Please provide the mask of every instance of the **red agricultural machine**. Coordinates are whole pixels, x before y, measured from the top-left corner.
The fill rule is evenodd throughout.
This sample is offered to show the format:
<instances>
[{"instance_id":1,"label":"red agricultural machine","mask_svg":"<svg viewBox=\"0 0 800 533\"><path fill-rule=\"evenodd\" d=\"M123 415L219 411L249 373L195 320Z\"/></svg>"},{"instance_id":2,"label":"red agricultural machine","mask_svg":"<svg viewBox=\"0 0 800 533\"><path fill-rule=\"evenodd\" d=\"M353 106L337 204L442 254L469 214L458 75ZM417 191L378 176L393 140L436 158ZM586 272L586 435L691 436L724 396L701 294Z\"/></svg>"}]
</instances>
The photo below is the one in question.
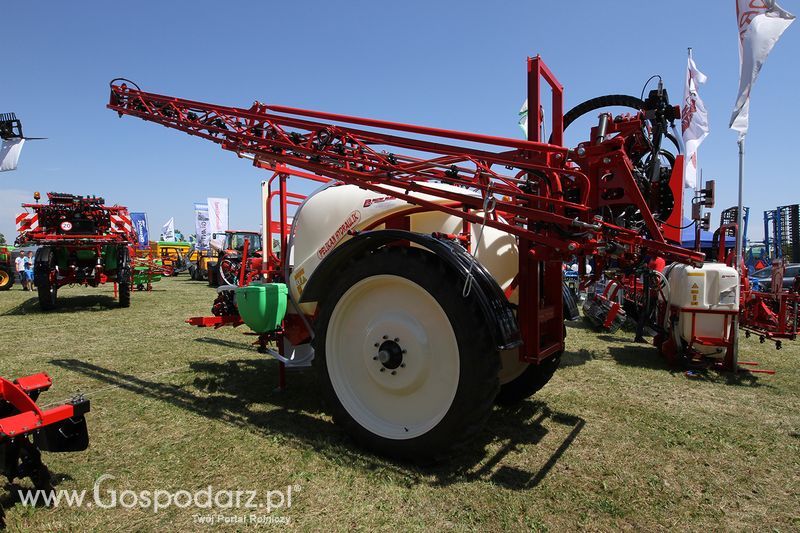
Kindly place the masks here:
<instances>
[{"instance_id":1,"label":"red agricultural machine","mask_svg":"<svg viewBox=\"0 0 800 533\"><path fill-rule=\"evenodd\" d=\"M645 99L616 95L594 98L563 115L563 87L539 57L528 59L529 140L520 140L256 103L246 109L209 104L145 92L127 79L112 80L109 109L204 138L273 174L262 186L264 256L240 272L240 287L221 287L212 317L189 319L200 327L247 324L259 337L260 348L288 366L314 358L331 413L362 444L378 452L413 459L436 456L479 431L494 402L512 403L528 397L545 385L558 367L565 343L562 263L577 257L583 266L590 257L594 263L593 280L603 273L634 272L655 256L684 265L702 265L703 256L679 247L682 194L682 160L670 125L681 116L660 85ZM587 140L572 149L563 146L563 132L577 117L594 112L600 115ZM549 140L544 137L540 90L545 83L552 91ZM289 190L290 178L316 182L320 187L308 196ZM615 115L600 111L610 106L627 106L631 113ZM672 336L678 319L661 323ZM278 235L279 249L273 249L272 231Z\"/></svg>"},{"instance_id":2,"label":"red agricultural machine","mask_svg":"<svg viewBox=\"0 0 800 533\"><path fill-rule=\"evenodd\" d=\"M22 205L26 211L17 216L18 245L38 245L34 265L34 281L37 288L41 310L55 309L59 287L74 284L94 287L112 281L117 285L120 308L130 306L131 272L130 245L135 241L127 208L120 206L106 206L104 198L92 196L83 197L70 194L52 192L47 194L49 203L40 204L36 193L37 203Z\"/></svg>"},{"instance_id":3,"label":"red agricultural machine","mask_svg":"<svg viewBox=\"0 0 800 533\"><path fill-rule=\"evenodd\" d=\"M0 475L4 475L10 483L19 478L29 477L35 488L41 490L52 490L50 473L41 460L41 451L54 452L72 452L83 451L88 447L89 439L85 416L90 409L90 402L82 397L75 397L66 404L44 410L36 402L40 394L51 387L53 381L46 373L40 373L10 381L0 377ZM0 524L2 524L2 510L0 506Z\"/></svg>"},{"instance_id":4,"label":"red agricultural machine","mask_svg":"<svg viewBox=\"0 0 800 533\"><path fill-rule=\"evenodd\" d=\"M752 334L757 335L762 343L767 340L774 341L777 349L782 348L782 340L795 340L798 335L798 328L800 324L800 276L796 277L794 286L788 289L782 288L783 274L785 267L785 260L781 258L773 261L773 282L769 291L742 290L742 306L741 325L748 337Z\"/></svg>"}]
</instances>

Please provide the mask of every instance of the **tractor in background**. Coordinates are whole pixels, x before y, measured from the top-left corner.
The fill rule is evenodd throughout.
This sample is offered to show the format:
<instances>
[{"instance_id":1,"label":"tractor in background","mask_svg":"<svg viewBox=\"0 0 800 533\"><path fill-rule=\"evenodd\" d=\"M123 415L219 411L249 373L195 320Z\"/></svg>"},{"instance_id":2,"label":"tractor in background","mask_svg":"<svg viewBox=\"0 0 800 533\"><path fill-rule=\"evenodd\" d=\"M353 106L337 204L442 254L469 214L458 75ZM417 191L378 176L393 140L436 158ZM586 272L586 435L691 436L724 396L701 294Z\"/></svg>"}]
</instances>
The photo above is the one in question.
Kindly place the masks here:
<instances>
[{"instance_id":1,"label":"tractor in background","mask_svg":"<svg viewBox=\"0 0 800 533\"><path fill-rule=\"evenodd\" d=\"M15 271L13 252L13 247L5 246L0 246L0 291L8 290L14 285L16 272Z\"/></svg>"},{"instance_id":2,"label":"tractor in background","mask_svg":"<svg viewBox=\"0 0 800 533\"><path fill-rule=\"evenodd\" d=\"M37 203L22 205L25 211L17 217L18 245L38 245L34 263L34 281L38 291L40 308L45 311L55 309L58 291L62 286L74 284L94 287L111 282L115 283L120 307L129 307L132 278L130 247L135 240L127 208L122 206L106 206L104 198L52 192L47 194L48 203L39 203L38 192L34 197Z\"/></svg>"},{"instance_id":3,"label":"tractor in background","mask_svg":"<svg viewBox=\"0 0 800 533\"><path fill-rule=\"evenodd\" d=\"M248 251L250 263L259 259L262 253L262 237L260 233L254 231L236 230L228 230L221 234L217 233L212 235L211 246L216 252L214 261L210 261L207 256L199 258L195 266L196 272L195 279L202 279L207 276L209 285L214 287L228 285L235 286L239 284L239 274L243 259L243 253L246 240L249 246ZM218 248L213 244L216 240L222 238L222 244ZM246 268L252 268L247 263ZM201 268L205 264L205 271Z\"/></svg>"}]
</instances>

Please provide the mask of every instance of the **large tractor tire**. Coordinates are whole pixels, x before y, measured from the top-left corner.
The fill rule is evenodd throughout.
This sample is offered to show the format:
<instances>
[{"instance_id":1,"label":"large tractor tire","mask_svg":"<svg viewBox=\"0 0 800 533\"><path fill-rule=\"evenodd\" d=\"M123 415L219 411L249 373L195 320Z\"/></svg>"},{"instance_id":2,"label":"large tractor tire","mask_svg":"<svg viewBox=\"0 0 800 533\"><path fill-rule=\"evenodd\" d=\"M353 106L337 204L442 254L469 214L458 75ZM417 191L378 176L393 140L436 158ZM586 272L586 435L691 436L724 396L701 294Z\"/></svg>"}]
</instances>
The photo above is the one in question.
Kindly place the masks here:
<instances>
[{"instance_id":1,"label":"large tractor tire","mask_svg":"<svg viewBox=\"0 0 800 533\"><path fill-rule=\"evenodd\" d=\"M50 275L56 272L55 252L53 248L49 246L43 246L37 250L34 262L34 279L38 294L39 304L42 311L48 311L56 308L58 287L57 282Z\"/></svg>"},{"instance_id":2,"label":"large tractor tire","mask_svg":"<svg viewBox=\"0 0 800 533\"><path fill-rule=\"evenodd\" d=\"M120 246L118 254L118 269L117 274L118 296L119 307L124 308L130 307L132 284L132 275L129 251L127 246Z\"/></svg>"},{"instance_id":3,"label":"large tractor tire","mask_svg":"<svg viewBox=\"0 0 800 533\"><path fill-rule=\"evenodd\" d=\"M502 353L502 369L499 375L501 387L496 399L497 403L504 406L513 406L532 396L548 383L560 365L561 357L563 352L559 352L553 356L539 364L532 364L519 362L517 350L510 350Z\"/></svg>"},{"instance_id":4,"label":"large tractor tire","mask_svg":"<svg viewBox=\"0 0 800 533\"><path fill-rule=\"evenodd\" d=\"M357 443L377 453L411 461L426 462L438 458L455 445L463 444L481 429L489 415L498 390L499 355L474 294L466 298L462 296L463 280L434 254L414 248L388 247L353 260L341 273L320 305L320 313L315 325L315 347L320 378L328 409L336 422L344 427Z\"/></svg>"},{"instance_id":5,"label":"large tractor tire","mask_svg":"<svg viewBox=\"0 0 800 533\"><path fill-rule=\"evenodd\" d=\"M13 270L11 268L4 266L0 266L0 291L8 290L14 285L15 277Z\"/></svg>"},{"instance_id":6,"label":"large tractor tire","mask_svg":"<svg viewBox=\"0 0 800 533\"><path fill-rule=\"evenodd\" d=\"M207 273L208 285L211 287L216 287L219 285L218 276L218 262L210 262L207 264L208 268Z\"/></svg>"},{"instance_id":7,"label":"large tractor tire","mask_svg":"<svg viewBox=\"0 0 800 533\"><path fill-rule=\"evenodd\" d=\"M548 383L560 365L563 350L537 365L519 361L518 350L509 350L501 353L501 367L499 378L501 384L500 391L496 398L496 403L505 406L513 406L534 395ZM564 327L564 336L566 339L566 327Z\"/></svg>"},{"instance_id":8,"label":"large tractor tire","mask_svg":"<svg viewBox=\"0 0 800 533\"><path fill-rule=\"evenodd\" d=\"M242 264L240 260L236 259L225 258L217 265L218 285L228 285L237 286L239 285L240 275Z\"/></svg>"}]
</instances>

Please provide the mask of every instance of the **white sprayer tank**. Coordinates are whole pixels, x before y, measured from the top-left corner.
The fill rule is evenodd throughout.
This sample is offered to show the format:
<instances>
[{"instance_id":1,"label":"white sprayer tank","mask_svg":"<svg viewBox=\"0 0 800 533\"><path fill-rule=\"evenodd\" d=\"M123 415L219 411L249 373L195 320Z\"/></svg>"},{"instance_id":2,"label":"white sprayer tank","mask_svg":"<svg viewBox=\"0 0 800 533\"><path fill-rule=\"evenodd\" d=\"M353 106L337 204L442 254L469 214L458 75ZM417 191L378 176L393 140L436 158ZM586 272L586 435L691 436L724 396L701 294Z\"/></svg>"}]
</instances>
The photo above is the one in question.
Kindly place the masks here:
<instances>
[{"instance_id":1,"label":"white sprayer tank","mask_svg":"<svg viewBox=\"0 0 800 533\"><path fill-rule=\"evenodd\" d=\"M684 341L689 342L692 337L692 310L739 311L739 284L737 270L721 263L706 263L700 268L679 264L671 265L666 273L670 286L670 303L680 309L677 330ZM695 316L695 336L709 338L726 338L731 331L731 315L698 313ZM695 344L694 349L707 355L724 355L724 351L717 347Z\"/></svg>"}]
</instances>

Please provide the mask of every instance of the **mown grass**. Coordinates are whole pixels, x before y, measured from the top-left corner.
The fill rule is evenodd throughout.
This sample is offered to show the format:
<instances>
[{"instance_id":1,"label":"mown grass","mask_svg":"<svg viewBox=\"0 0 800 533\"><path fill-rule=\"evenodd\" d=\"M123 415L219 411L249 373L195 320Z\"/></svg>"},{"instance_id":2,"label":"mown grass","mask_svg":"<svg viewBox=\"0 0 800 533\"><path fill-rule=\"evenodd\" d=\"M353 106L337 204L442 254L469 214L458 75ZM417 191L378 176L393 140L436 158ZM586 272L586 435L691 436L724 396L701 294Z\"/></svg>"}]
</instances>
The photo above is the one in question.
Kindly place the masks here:
<instances>
[{"instance_id":1,"label":"mown grass","mask_svg":"<svg viewBox=\"0 0 800 533\"><path fill-rule=\"evenodd\" d=\"M215 490L275 490L297 485L291 508L272 511L300 530L559 530L588 529L797 530L800 526L800 345L788 342L780 352L753 339L743 341L743 358L756 360L778 374L753 376L710 373L693 378L667 368L652 347L631 343L629 333L599 336L579 324L571 325L563 367L537 397L512 410L496 410L483 434L444 464L424 469L381 459L356 449L322 411L312 373L289 375L290 390L276 393L277 364L256 352L241 329L204 330L183 324L185 317L207 313L214 290L181 277L157 283L152 293L134 293L131 309L116 309L109 288L62 290L59 312L40 314L35 296L17 289L0 294L0 375L10 378L46 370L56 381L39 403L59 401L81 390L92 400L90 450L75 454L44 454L60 489L90 490L101 474L115 475L103 488L143 490L200 490L211 484ZM25 507L16 501L17 488L30 486L26 481L0 491L10 530L172 530L200 528L193 517L206 510L169 508L165 510ZM265 514L260 510L216 510L222 515ZM230 525L224 529L248 529L248 525Z\"/></svg>"}]
</instances>

